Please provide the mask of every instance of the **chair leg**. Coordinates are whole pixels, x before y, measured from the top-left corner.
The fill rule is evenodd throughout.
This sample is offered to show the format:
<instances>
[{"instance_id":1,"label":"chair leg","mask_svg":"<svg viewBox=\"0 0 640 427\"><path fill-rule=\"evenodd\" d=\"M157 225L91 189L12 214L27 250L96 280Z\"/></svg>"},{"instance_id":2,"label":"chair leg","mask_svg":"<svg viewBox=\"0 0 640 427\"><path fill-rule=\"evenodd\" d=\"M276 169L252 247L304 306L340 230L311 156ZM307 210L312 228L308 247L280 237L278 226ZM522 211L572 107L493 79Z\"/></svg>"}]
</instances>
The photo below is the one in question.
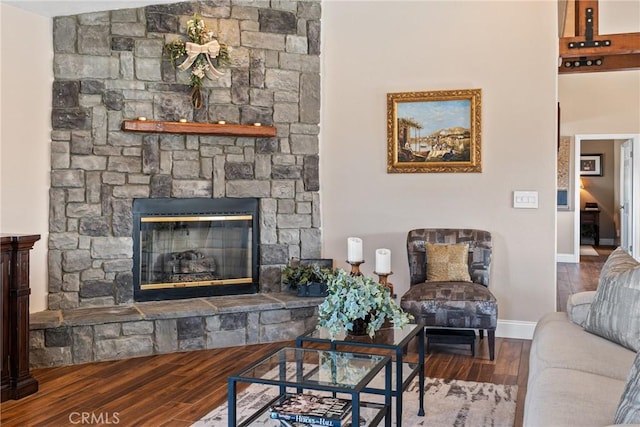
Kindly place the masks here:
<instances>
[{"instance_id":1,"label":"chair leg","mask_svg":"<svg viewBox=\"0 0 640 427\"><path fill-rule=\"evenodd\" d=\"M488 343L489 349L490 359L492 362L495 358L495 330L488 330Z\"/></svg>"}]
</instances>

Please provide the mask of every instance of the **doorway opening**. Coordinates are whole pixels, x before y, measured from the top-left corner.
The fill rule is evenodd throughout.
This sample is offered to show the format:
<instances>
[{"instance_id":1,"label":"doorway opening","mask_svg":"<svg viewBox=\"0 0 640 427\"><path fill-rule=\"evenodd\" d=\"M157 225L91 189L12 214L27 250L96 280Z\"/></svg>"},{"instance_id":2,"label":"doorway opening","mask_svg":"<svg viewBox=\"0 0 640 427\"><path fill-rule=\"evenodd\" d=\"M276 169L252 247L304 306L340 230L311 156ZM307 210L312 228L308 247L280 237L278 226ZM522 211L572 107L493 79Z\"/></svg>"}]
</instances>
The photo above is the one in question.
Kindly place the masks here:
<instances>
[{"instance_id":1,"label":"doorway opening","mask_svg":"<svg viewBox=\"0 0 640 427\"><path fill-rule=\"evenodd\" d=\"M606 215L614 220L616 224L616 235L611 243L622 246L638 260L640 256L640 135L634 134L591 134L587 135L576 135L574 141L574 203L573 254L574 262L579 262L581 238L585 227L580 217L593 218L592 212L596 211L601 215L604 207L594 200L594 195L589 192L589 183L602 176L606 176L615 182L614 187L614 201L606 206ZM608 163L614 165L613 170L609 171L604 170L602 164L596 166L602 169L589 171L590 164L582 168L581 163L583 158L587 161L599 159L598 153L582 153L582 146L590 141L607 141L614 146L612 151L615 160ZM590 228L598 232L593 234L599 241L602 231L599 224L595 224L596 228ZM588 193L588 197L580 198L583 192ZM586 213L581 216L581 210ZM634 151L639 154L633 156ZM584 205L589 202L589 206Z\"/></svg>"}]
</instances>

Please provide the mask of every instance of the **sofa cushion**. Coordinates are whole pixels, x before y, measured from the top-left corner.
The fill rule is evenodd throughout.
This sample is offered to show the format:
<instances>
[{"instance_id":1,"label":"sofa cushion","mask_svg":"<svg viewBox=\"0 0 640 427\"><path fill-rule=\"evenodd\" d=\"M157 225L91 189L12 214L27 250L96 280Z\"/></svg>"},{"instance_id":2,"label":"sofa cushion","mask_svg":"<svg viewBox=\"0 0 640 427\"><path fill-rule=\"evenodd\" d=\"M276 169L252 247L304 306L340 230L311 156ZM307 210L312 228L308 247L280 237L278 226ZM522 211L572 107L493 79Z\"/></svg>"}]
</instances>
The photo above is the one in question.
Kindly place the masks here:
<instances>
[{"instance_id":1,"label":"sofa cushion","mask_svg":"<svg viewBox=\"0 0 640 427\"><path fill-rule=\"evenodd\" d=\"M549 426L558 427L565 426L570 427L605 426L610 425L613 419L618 401L618 396L623 392L625 381L589 373L568 369L549 368L539 373L527 386L525 409L523 424L526 427L544 427Z\"/></svg>"},{"instance_id":2,"label":"sofa cushion","mask_svg":"<svg viewBox=\"0 0 640 427\"><path fill-rule=\"evenodd\" d=\"M615 424L629 424L636 423L640 424L640 351L636 356L634 364L629 375L628 379L615 415Z\"/></svg>"},{"instance_id":3,"label":"sofa cushion","mask_svg":"<svg viewBox=\"0 0 640 427\"><path fill-rule=\"evenodd\" d=\"M595 335L586 332L579 326L567 320L567 313L560 312L546 314L538 323L535 330L531 348L530 369L530 377L536 376L541 371L548 368L564 368L613 378L625 383L635 357L635 353L620 345Z\"/></svg>"},{"instance_id":4,"label":"sofa cushion","mask_svg":"<svg viewBox=\"0 0 640 427\"><path fill-rule=\"evenodd\" d=\"M640 351L640 263L619 247L609 256L602 269L596 294L585 323L585 329L588 331L620 344L635 351Z\"/></svg>"},{"instance_id":5,"label":"sofa cushion","mask_svg":"<svg viewBox=\"0 0 640 427\"><path fill-rule=\"evenodd\" d=\"M426 244L427 282L444 282L451 281L470 282L468 259L469 248L469 244L455 244L451 245L441 244L435 244L427 242Z\"/></svg>"}]
</instances>

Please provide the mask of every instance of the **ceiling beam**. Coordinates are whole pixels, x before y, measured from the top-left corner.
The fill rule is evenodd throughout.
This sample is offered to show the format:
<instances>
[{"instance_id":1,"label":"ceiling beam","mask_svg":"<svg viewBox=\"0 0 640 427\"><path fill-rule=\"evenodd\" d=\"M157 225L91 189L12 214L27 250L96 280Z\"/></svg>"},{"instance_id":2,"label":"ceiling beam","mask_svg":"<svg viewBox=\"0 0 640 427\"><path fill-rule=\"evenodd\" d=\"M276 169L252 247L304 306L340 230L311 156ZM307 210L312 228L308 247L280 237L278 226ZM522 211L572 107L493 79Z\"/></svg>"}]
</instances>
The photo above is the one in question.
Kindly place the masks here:
<instances>
[{"instance_id":1,"label":"ceiling beam","mask_svg":"<svg viewBox=\"0 0 640 427\"><path fill-rule=\"evenodd\" d=\"M640 32L603 35L599 33L598 22L598 0L569 0L574 2L574 36L559 37L559 54L561 59L558 72L563 74L574 73L640 69Z\"/></svg>"},{"instance_id":2,"label":"ceiling beam","mask_svg":"<svg viewBox=\"0 0 640 427\"><path fill-rule=\"evenodd\" d=\"M583 36L569 37L564 37L560 39L559 53L562 58L568 58L592 55L623 55L636 53L640 53L640 33L624 33L620 34L602 35L593 38L589 44L597 43L599 45L590 47L588 42ZM582 44L587 47L581 47Z\"/></svg>"},{"instance_id":3,"label":"ceiling beam","mask_svg":"<svg viewBox=\"0 0 640 427\"><path fill-rule=\"evenodd\" d=\"M595 31L592 35L598 35L598 0L575 0L575 32L576 36L586 36L588 32L587 27L587 21L590 19L587 15L587 10L591 9L592 21L590 21L590 27L595 29Z\"/></svg>"},{"instance_id":4,"label":"ceiling beam","mask_svg":"<svg viewBox=\"0 0 640 427\"><path fill-rule=\"evenodd\" d=\"M589 56L578 58L572 58L564 59L558 70L559 74L583 73L613 71L634 70L640 69L640 54L597 56ZM591 65L586 64L590 61ZM598 66L598 59L600 63ZM576 62L579 64L577 67Z\"/></svg>"}]
</instances>

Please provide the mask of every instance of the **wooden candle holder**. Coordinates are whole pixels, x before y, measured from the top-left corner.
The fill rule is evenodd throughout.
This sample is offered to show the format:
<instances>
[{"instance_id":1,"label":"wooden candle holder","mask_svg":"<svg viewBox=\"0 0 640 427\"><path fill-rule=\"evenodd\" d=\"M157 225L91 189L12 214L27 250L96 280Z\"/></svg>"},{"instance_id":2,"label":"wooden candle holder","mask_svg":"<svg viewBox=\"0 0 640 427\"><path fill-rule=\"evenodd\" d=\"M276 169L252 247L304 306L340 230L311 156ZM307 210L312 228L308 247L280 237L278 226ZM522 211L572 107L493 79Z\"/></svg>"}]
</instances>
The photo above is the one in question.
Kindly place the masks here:
<instances>
[{"instance_id":1,"label":"wooden candle holder","mask_svg":"<svg viewBox=\"0 0 640 427\"><path fill-rule=\"evenodd\" d=\"M365 262L364 260L362 261L349 261L347 260L346 262L351 265L351 270L350 275L355 277L356 276L362 276L359 266Z\"/></svg>"},{"instance_id":2,"label":"wooden candle holder","mask_svg":"<svg viewBox=\"0 0 640 427\"><path fill-rule=\"evenodd\" d=\"M392 274L393 274L393 272L385 273L380 273L374 272L374 274L378 275L380 284L388 288L389 288L390 292L392 298L396 298L397 296L394 292L394 288L392 283L388 282L388 276Z\"/></svg>"}]
</instances>

